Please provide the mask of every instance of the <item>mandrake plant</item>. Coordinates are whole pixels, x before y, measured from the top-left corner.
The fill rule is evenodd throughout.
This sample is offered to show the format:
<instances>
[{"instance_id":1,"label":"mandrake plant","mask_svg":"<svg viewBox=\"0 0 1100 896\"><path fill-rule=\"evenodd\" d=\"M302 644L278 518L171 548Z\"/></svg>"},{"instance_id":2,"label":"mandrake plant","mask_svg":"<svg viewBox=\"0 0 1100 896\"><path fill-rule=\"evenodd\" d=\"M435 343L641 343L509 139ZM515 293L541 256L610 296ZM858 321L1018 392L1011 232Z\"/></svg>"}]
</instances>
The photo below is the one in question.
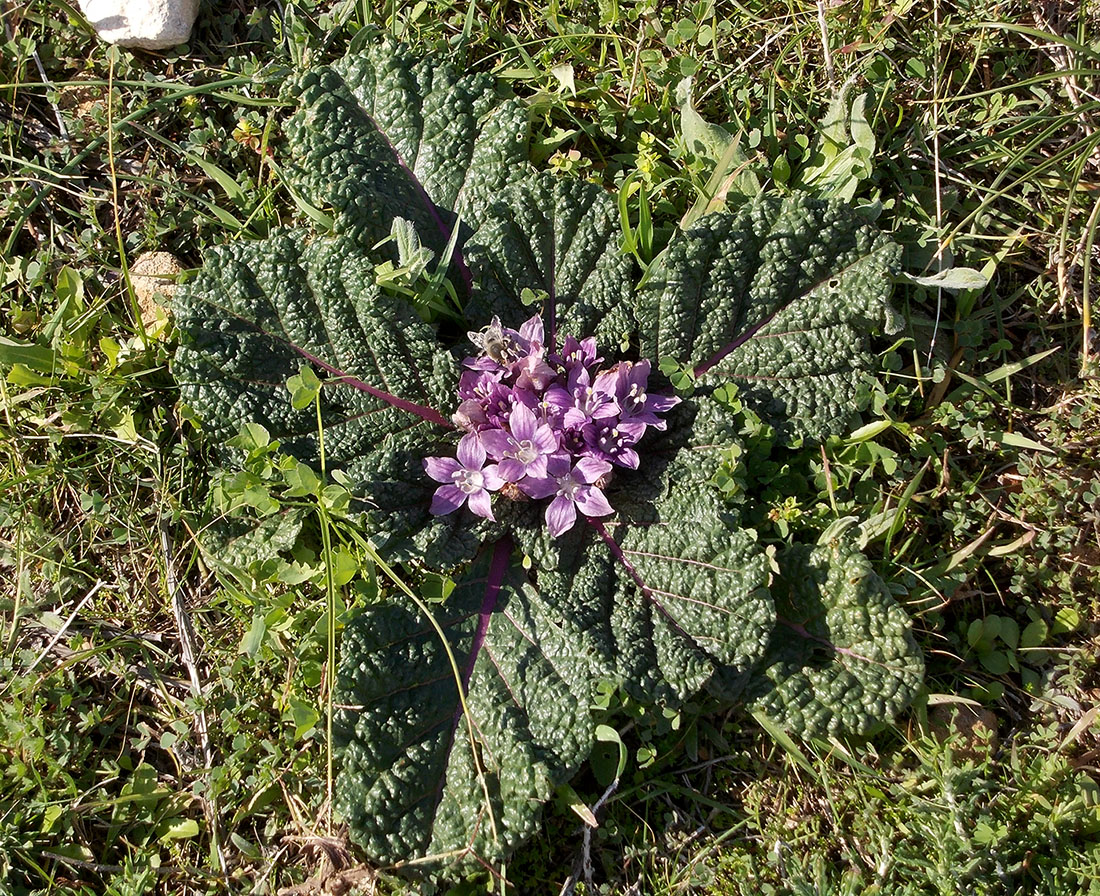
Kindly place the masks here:
<instances>
[{"instance_id":1,"label":"mandrake plant","mask_svg":"<svg viewBox=\"0 0 1100 896\"><path fill-rule=\"evenodd\" d=\"M743 431L743 407L772 427L781 446L818 440L852 426L874 365L871 342L896 324L889 301L899 250L846 203L797 197L751 199L680 228L643 276L619 246L623 227L616 201L598 186L536 172L527 161L527 111L520 100L502 97L494 80L384 42L299 78L297 111L287 124L291 184L301 206L332 216L325 233L296 228L215 249L175 304L181 339L173 367L183 397L213 439L227 441L245 424L258 423L301 461L326 469L353 490L355 524L387 560L453 575L455 590L428 612L398 595L362 607L343 634L336 698L337 808L371 861L381 866L497 863L537 830L542 805L583 767L595 745L594 691L609 681L636 702L675 708L700 695L762 714L797 736L862 735L888 722L912 700L924 668L906 616L864 556L841 537L819 544L762 545L715 483ZM319 416L287 402L286 383L305 364L320 377Z\"/></svg>"}]
</instances>

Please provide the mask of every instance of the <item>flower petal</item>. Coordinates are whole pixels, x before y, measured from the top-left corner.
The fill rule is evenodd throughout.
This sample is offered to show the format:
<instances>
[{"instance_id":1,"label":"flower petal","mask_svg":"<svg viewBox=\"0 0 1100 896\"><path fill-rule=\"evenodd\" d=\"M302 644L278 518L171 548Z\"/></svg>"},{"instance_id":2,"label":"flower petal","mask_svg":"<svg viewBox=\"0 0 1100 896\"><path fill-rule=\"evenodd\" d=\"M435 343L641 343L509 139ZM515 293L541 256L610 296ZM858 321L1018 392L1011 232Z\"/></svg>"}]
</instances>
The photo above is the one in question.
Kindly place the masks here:
<instances>
[{"instance_id":1,"label":"flower petal","mask_svg":"<svg viewBox=\"0 0 1100 896\"><path fill-rule=\"evenodd\" d=\"M543 400L550 405L559 408L565 409L574 407L574 398L571 392L567 391L559 386L552 386L546 392Z\"/></svg>"},{"instance_id":2,"label":"flower petal","mask_svg":"<svg viewBox=\"0 0 1100 896\"><path fill-rule=\"evenodd\" d=\"M577 479L587 484L593 483L603 475L611 471L612 465L606 461L591 457L585 457L578 461L574 469L574 474Z\"/></svg>"},{"instance_id":3,"label":"flower petal","mask_svg":"<svg viewBox=\"0 0 1100 896\"><path fill-rule=\"evenodd\" d=\"M453 483L453 474L460 469L460 465L454 458L446 457L430 457L424 459L423 464L426 473L434 480L441 483Z\"/></svg>"},{"instance_id":4,"label":"flower petal","mask_svg":"<svg viewBox=\"0 0 1100 896\"><path fill-rule=\"evenodd\" d=\"M613 462L623 467L634 470L638 469L640 462L640 458L637 452L633 448L623 447L613 459Z\"/></svg>"},{"instance_id":5,"label":"flower petal","mask_svg":"<svg viewBox=\"0 0 1100 896\"><path fill-rule=\"evenodd\" d=\"M540 499L548 497L558 492L560 487L557 480L549 477L541 478L536 478L529 476L516 483L520 490L525 494L534 499Z\"/></svg>"},{"instance_id":6,"label":"flower petal","mask_svg":"<svg viewBox=\"0 0 1100 896\"><path fill-rule=\"evenodd\" d=\"M563 424L569 428L579 428L588 422L590 418L585 412L575 407L566 409L563 419Z\"/></svg>"},{"instance_id":7,"label":"flower petal","mask_svg":"<svg viewBox=\"0 0 1100 896\"><path fill-rule=\"evenodd\" d=\"M501 460L497 468L500 477L507 481L513 482L517 482L527 474L527 470L523 463L513 458Z\"/></svg>"},{"instance_id":8,"label":"flower petal","mask_svg":"<svg viewBox=\"0 0 1100 896\"><path fill-rule=\"evenodd\" d=\"M573 501L560 494L547 508L545 518L550 533L553 537L557 537L572 528L576 521L576 509Z\"/></svg>"},{"instance_id":9,"label":"flower petal","mask_svg":"<svg viewBox=\"0 0 1100 896\"><path fill-rule=\"evenodd\" d=\"M492 512L490 494L483 489L472 493L469 496L468 502L470 510L475 514L488 520L495 521Z\"/></svg>"},{"instance_id":10,"label":"flower petal","mask_svg":"<svg viewBox=\"0 0 1100 896\"><path fill-rule=\"evenodd\" d=\"M551 427L543 423L536 429L532 440L539 453L548 455L556 451L558 447L558 438Z\"/></svg>"},{"instance_id":11,"label":"flower petal","mask_svg":"<svg viewBox=\"0 0 1100 896\"><path fill-rule=\"evenodd\" d=\"M569 454L563 452L555 454L549 456L548 461L547 470L548 476L556 480L569 474L572 464Z\"/></svg>"},{"instance_id":12,"label":"flower petal","mask_svg":"<svg viewBox=\"0 0 1100 896\"><path fill-rule=\"evenodd\" d=\"M490 492L499 490L505 484L506 478L502 472L499 465L488 465L482 471L484 484L484 488Z\"/></svg>"},{"instance_id":13,"label":"flower petal","mask_svg":"<svg viewBox=\"0 0 1100 896\"><path fill-rule=\"evenodd\" d=\"M479 470L484 466L486 459L486 452L477 434L469 433L460 440L456 454L459 463L467 470Z\"/></svg>"},{"instance_id":14,"label":"flower petal","mask_svg":"<svg viewBox=\"0 0 1100 896\"><path fill-rule=\"evenodd\" d=\"M522 337L531 343L540 346L543 344L544 336L544 329L542 320L540 315L536 314L521 325L519 332Z\"/></svg>"},{"instance_id":15,"label":"flower petal","mask_svg":"<svg viewBox=\"0 0 1100 896\"><path fill-rule=\"evenodd\" d=\"M466 501L466 494L455 485L443 485L435 491L430 508L430 512L435 515L446 515L458 509Z\"/></svg>"},{"instance_id":16,"label":"flower petal","mask_svg":"<svg viewBox=\"0 0 1100 896\"><path fill-rule=\"evenodd\" d=\"M506 453L516 451L515 441L511 435L501 429L484 429L479 434L482 444L490 457L498 460L504 457Z\"/></svg>"},{"instance_id":17,"label":"flower petal","mask_svg":"<svg viewBox=\"0 0 1100 896\"><path fill-rule=\"evenodd\" d=\"M543 455L535 458L536 459L526 465L524 472L525 475L537 478L544 478L547 474L547 457Z\"/></svg>"},{"instance_id":18,"label":"flower petal","mask_svg":"<svg viewBox=\"0 0 1100 896\"><path fill-rule=\"evenodd\" d=\"M588 486L578 489L575 495L576 506L585 514L592 517L604 516L612 513L613 509L600 489L594 486Z\"/></svg>"},{"instance_id":19,"label":"flower petal","mask_svg":"<svg viewBox=\"0 0 1100 896\"><path fill-rule=\"evenodd\" d=\"M513 409L509 418L510 429L515 440L520 441L532 439L535 434L538 422L536 416L526 405L517 403Z\"/></svg>"}]
</instances>

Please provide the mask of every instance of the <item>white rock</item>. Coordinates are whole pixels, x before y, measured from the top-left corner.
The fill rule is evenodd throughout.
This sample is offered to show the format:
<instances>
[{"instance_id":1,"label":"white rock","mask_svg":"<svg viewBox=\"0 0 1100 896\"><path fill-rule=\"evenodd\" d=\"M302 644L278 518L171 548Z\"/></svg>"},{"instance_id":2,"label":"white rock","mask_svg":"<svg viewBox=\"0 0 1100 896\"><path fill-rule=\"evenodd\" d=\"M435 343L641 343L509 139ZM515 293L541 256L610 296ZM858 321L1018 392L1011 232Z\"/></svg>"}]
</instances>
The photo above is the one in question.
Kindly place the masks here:
<instances>
[{"instance_id":1,"label":"white rock","mask_svg":"<svg viewBox=\"0 0 1100 896\"><path fill-rule=\"evenodd\" d=\"M172 47L187 41L198 11L199 0L79 0L80 8L102 40L122 46L155 49Z\"/></svg>"}]
</instances>

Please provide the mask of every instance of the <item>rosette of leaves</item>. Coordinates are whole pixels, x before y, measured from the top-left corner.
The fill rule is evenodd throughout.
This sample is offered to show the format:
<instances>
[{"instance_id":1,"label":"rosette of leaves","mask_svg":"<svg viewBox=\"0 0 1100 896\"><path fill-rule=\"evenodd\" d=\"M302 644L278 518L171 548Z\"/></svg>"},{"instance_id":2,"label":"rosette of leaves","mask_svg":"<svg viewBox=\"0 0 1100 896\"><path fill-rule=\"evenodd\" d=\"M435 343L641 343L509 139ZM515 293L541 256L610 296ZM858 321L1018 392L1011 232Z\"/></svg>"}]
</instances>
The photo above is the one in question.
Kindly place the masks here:
<instances>
[{"instance_id":1,"label":"rosette of leaves","mask_svg":"<svg viewBox=\"0 0 1100 896\"><path fill-rule=\"evenodd\" d=\"M301 200L332 215L331 232L294 229L216 249L175 303L181 339L173 368L184 398L214 440L226 441L246 423L259 423L293 455L318 467L320 445L315 409L291 407L284 384L306 363L323 379L319 401L328 470L339 469L358 499L357 524L385 558L449 572L457 586L428 616L399 595L364 607L344 633L338 685L339 810L371 860L380 865L498 862L537 829L541 805L582 768L594 745L593 689L609 680L638 700L674 708L701 693L760 712L799 736L864 734L888 722L912 699L923 668L907 619L864 557L844 542L766 550L711 482L741 423L714 393L727 384L788 443L843 432L853 420L871 365L870 341L890 324L889 291L899 251L846 204L799 197L763 199L704 217L677 233L644 279L620 250L618 204L599 187L535 172L526 160L526 112L490 79L385 43L306 75L298 83L299 110L288 123L292 184ZM607 491L617 514L550 538L539 509L495 499L496 523L462 511L440 518L428 514L435 483L423 474L423 458L451 452L458 435L449 422L466 330L482 328L494 314L513 328L530 316L536 295L550 335L569 332L682 371L690 384L664 432L650 432L639 446L641 469L619 474ZM393 271L410 271L410 241L420 264L446 273L466 320L436 319L394 286Z\"/></svg>"}]
</instances>

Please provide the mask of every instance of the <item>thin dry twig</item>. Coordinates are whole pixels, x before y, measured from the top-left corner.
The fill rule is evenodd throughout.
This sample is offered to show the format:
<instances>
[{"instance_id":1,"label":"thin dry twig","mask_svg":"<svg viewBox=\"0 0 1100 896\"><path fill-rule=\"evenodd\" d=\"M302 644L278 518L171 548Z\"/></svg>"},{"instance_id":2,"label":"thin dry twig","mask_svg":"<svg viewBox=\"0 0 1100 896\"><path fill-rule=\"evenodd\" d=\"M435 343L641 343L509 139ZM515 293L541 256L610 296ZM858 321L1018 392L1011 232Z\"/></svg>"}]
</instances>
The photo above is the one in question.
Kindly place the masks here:
<instances>
[{"instance_id":1,"label":"thin dry twig","mask_svg":"<svg viewBox=\"0 0 1100 896\"><path fill-rule=\"evenodd\" d=\"M72 612L42 651L38 655L25 672L28 676L54 648L70 627L80 612L105 585L104 581L98 579L93 586Z\"/></svg>"},{"instance_id":2,"label":"thin dry twig","mask_svg":"<svg viewBox=\"0 0 1100 896\"><path fill-rule=\"evenodd\" d=\"M182 588L175 573L171 543L166 523L162 520L159 531L162 551L164 556L166 584L179 640L182 660L188 672L192 694L196 700L195 728L199 738L206 769L212 769L215 758L205 710L202 704L203 687L196 660L196 638ZM203 802L219 863L219 868L223 874L227 867L227 861L221 844L216 807L213 796Z\"/></svg>"},{"instance_id":3,"label":"thin dry twig","mask_svg":"<svg viewBox=\"0 0 1100 896\"><path fill-rule=\"evenodd\" d=\"M834 65L831 53L828 28L826 19L825 0L817 0L817 15L820 32L824 63L828 80L831 89L835 94L836 88L836 81Z\"/></svg>"},{"instance_id":4,"label":"thin dry twig","mask_svg":"<svg viewBox=\"0 0 1100 896\"><path fill-rule=\"evenodd\" d=\"M591 858L591 839L593 828L590 823L586 823L583 828L581 852L573 872L563 885L559 896L569 896L574 893L582 875L587 888L586 892L595 892L593 877L594 870ZM591 812L594 817L607 801L616 791L619 785L619 779L615 778L596 802L591 806Z\"/></svg>"}]
</instances>

